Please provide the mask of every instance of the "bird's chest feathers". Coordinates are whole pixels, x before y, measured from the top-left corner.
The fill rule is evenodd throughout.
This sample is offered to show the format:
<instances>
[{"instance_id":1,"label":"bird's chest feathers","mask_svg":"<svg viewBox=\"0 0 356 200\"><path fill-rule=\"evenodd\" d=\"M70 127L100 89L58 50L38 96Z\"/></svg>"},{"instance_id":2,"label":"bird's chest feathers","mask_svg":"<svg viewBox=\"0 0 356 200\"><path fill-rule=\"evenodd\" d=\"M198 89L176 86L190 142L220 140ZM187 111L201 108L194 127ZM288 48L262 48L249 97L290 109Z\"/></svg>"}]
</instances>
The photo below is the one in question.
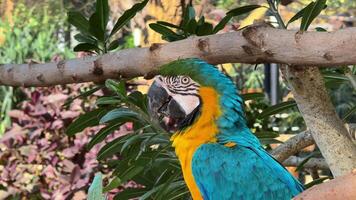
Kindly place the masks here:
<instances>
[{"instance_id":1,"label":"bird's chest feathers","mask_svg":"<svg viewBox=\"0 0 356 200\"><path fill-rule=\"evenodd\" d=\"M218 132L218 128L216 124L216 120L220 117L221 113L219 101L219 96L217 92L212 88L208 87L200 87L199 93L202 102L201 113L196 120L194 124L182 131L173 135L171 139L175 148L175 151L180 161L182 167L184 179L188 186L194 199L201 199L201 196L199 192L198 188L195 183L192 173L192 168L191 164L194 153L200 145L207 143L216 142L216 135Z\"/></svg>"}]
</instances>

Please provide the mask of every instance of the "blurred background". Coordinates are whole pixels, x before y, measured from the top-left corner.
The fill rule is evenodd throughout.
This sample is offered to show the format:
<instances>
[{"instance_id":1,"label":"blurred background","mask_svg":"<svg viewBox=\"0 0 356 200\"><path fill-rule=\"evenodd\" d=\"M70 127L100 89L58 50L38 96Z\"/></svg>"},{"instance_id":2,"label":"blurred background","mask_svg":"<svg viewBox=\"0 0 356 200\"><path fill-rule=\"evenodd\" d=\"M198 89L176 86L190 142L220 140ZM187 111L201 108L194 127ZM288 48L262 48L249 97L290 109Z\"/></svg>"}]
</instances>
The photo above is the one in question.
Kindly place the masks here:
<instances>
[{"instance_id":1,"label":"blurred background","mask_svg":"<svg viewBox=\"0 0 356 200\"><path fill-rule=\"evenodd\" d=\"M109 141L132 130L132 124L126 123L104 141L88 151L85 147L90 139L101 127L97 126L83 130L79 136L67 137L64 132L70 123L82 113L92 110L97 99L105 94L105 90L98 90L88 97L82 94L93 89L95 84L91 83L84 83L42 88L29 88L0 86L0 199L85 199L89 183L93 180L95 172L100 171L110 174L112 170L109 164L99 164L96 158L99 149ZM37 63L82 57L91 55L85 52L76 52L72 50L78 43L73 37L79 32L67 20L67 11L72 10L78 11L89 17L95 10L95 0L0 0L0 63ZM264 141L272 149L276 143L286 140L307 128L295 104L288 103L286 108L277 107L267 110L264 117L260 117L261 113L272 106L293 100L293 96L279 73L279 66L273 63L253 66L246 64L226 64L217 66L233 79L242 94L255 94L263 97L246 103L246 110L250 126L256 134L271 134ZM252 4L267 5L265 1L229 0L151 0L144 9L116 34L119 46L116 50L139 47L147 47L154 43L165 43L160 34L149 28L148 24L158 21L165 21L178 25L182 19L184 9L189 3L193 4L197 18L204 16L207 22L217 24L225 15L228 10L245 5ZM355 79L356 68L352 65L336 69L323 69L326 84L339 116L351 127L356 123L356 115L344 116L356 106L356 83L351 81ZM327 1L328 6L310 27L311 32L317 27L331 31L354 26L356 18L356 1L348 0ZM266 21L277 27L277 21L266 8L259 8L247 14L233 18L220 33L238 30L257 21ZM109 0L110 14L108 29L112 28L123 12L139 1L131 0ZM310 0L282 0L279 8L282 18L287 21L308 4ZM296 167L289 169L306 184L323 176L329 176L330 172L326 169L315 176L315 169L308 169L300 166L296 171ZM127 86L129 90L137 90L145 93L150 82L143 79L135 79ZM304 150L309 157L321 157L316 148L312 146ZM134 182L128 182L110 192L114 194L129 187L137 187ZM292 30L298 30L300 22L296 21L288 27ZM69 99L73 100L69 104L65 104ZM74 99L78 94L83 97ZM304 157L303 152L299 156ZM109 195L109 199L114 197Z\"/></svg>"}]
</instances>

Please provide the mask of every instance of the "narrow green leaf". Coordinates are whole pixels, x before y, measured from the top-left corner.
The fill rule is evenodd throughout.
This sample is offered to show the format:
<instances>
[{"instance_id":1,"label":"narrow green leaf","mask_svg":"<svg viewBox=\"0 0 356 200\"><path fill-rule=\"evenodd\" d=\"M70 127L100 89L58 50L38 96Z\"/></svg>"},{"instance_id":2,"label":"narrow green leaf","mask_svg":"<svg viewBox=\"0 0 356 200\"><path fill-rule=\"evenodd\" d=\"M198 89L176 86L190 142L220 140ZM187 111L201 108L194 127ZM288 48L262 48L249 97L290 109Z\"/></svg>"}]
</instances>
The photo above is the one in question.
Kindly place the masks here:
<instances>
[{"instance_id":1,"label":"narrow green leaf","mask_svg":"<svg viewBox=\"0 0 356 200\"><path fill-rule=\"evenodd\" d=\"M178 29L183 30L182 28L176 25L172 24L168 22L162 21L157 21L156 23L164 26Z\"/></svg>"},{"instance_id":2,"label":"narrow green leaf","mask_svg":"<svg viewBox=\"0 0 356 200\"><path fill-rule=\"evenodd\" d=\"M90 36L79 33L80 34L76 34L74 37L78 42L85 43L89 43L97 46L97 40L94 38Z\"/></svg>"},{"instance_id":3,"label":"narrow green leaf","mask_svg":"<svg viewBox=\"0 0 356 200\"><path fill-rule=\"evenodd\" d=\"M114 200L126 200L135 199L141 196L147 192L147 189L145 188L128 188L123 191L118 193L114 198Z\"/></svg>"},{"instance_id":4,"label":"narrow green leaf","mask_svg":"<svg viewBox=\"0 0 356 200\"><path fill-rule=\"evenodd\" d=\"M196 35L199 36L209 35L213 33L213 25L209 23L206 22L202 25L197 27Z\"/></svg>"},{"instance_id":5,"label":"narrow green leaf","mask_svg":"<svg viewBox=\"0 0 356 200\"><path fill-rule=\"evenodd\" d=\"M229 21L231 20L232 16L233 15L227 15L214 27L213 32L213 34L215 34L219 32L220 30L224 29L224 28Z\"/></svg>"},{"instance_id":6,"label":"narrow green leaf","mask_svg":"<svg viewBox=\"0 0 356 200\"><path fill-rule=\"evenodd\" d=\"M96 102L96 105L115 105L121 102L121 100L117 97L110 96L108 97L103 97L99 98Z\"/></svg>"},{"instance_id":7,"label":"narrow green leaf","mask_svg":"<svg viewBox=\"0 0 356 200\"><path fill-rule=\"evenodd\" d=\"M119 152L126 139L130 137L129 133L128 135L122 136L118 138L117 138L103 146L98 153L97 158L98 160L102 160L111 156Z\"/></svg>"},{"instance_id":8,"label":"narrow green leaf","mask_svg":"<svg viewBox=\"0 0 356 200\"><path fill-rule=\"evenodd\" d=\"M106 26L108 22L109 16L109 11L110 13L109 7L108 0L97 0L96 3L96 11L95 11L98 15L100 29L105 31L106 30Z\"/></svg>"},{"instance_id":9,"label":"narrow green leaf","mask_svg":"<svg viewBox=\"0 0 356 200\"><path fill-rule=\"evenodd\" d=\"M89 20L89 30L92 35L96 38L103 43L104 43L104 39L105 31L106 30L102 29L101 23L101 19L98 13L93 13Z\"/></svg>"},{"instance_id":10,"label":"narrow green leaf","mask_svg":"<svg viewBox=\"0 0 356 200\"><path fill-rule=\"evenodd\" d=\"M317 27L314 29L318 32L327 32L327 30L321 27Z\"/></svg>"},{"instance_id":11,"label":"narrow green leaf","mask_svg":"<svg viewBox=\"0 0 356 200\"><path fill-rule=\"evenodd\" d=\"M264 132L259 132L253 133L257 136L255 137L262 138L275 138L279 136L280 135L276 132L268 131L262 131Z\"/></svg>"},{"instance_id":12,"label":"narrow green leaf","mask_svg":"<svg viewBox=\"0 0 356 200\"><path fill-rule=\"evenodd\" d=\"M82 51L89 52L100 50L99 49L96 45L88 43L82 43L78 44L77 46L75 46L73 50L76 52Z\"/></svg>"},{"instance_id":13,"label":"narrow green leaf","mask_svg":"<svg viewBox=\"0 0 356 200\"><path fill-rule=\"evenodd\" d=\"M103 192L108 192L116 188L122 184L122 182L120 178L119 177L115 177L114 179L110 181L110 183L103 188Z\"/></svg>"},{"instance_id":14,"label":"narrow green leaf","mask_svg":"<svg viewBox=\"0 0 356 200\"><path fill-rule=\"evenodd\" d=\"M136 165L137 166L132 166L128 168L125 172L121 173L123 174L121 177L121 181L124 183L130 180L135 176L142 172L145 168L144 166L140 166Z\"/></svg>"},{"instance_id":15,"label":"narrow green leaf","mask_svg":"<svg viewBox=\"0 0 356 200\"><path fill-rule=\"evenodd\" d=\"M241 97L242 97L244 101L252 100L263 99L265 98L265 94L263 93L245 93L247 94L242 94Z\"/></svg>"},{"instance_id":16,"label":"narrow green leaf","mask_svg":"<svg viewBox=\"0 0 356 200\"><path fill-rule=\"evenodd\" d=\"M170 29L162 25L156 23L152 23L150 24L149 25L149 26L151 29L165 37L170 37L178 40L181 39L181 36L180 36Z\"/></svg>"},{"instance_id":17,"label":"narrow green leaf","mask_svg":"<svg viewBox=\"0 0 356 200\"><path fill-rule=\"evenodd\" d=\"M197 23L195 19L191 19L187 24L187 26L185 30L189 33L194 34L196 33L197 25Z\"/></svg>"},{"instance_id":18,"label":"narrow green leaf","mask_svg":"<svg viewBox=\"0 0 356 200\"><path fill-rule=\"evenodd\" d=\"M109 89L116 93L121 97L119 98L126 98L127 92L126 93L126 88L125 81L120 81L119 83L111 79L109 79L105 81L105 86Z\"/></svg>"},{"instance_id":19,"label":"narrow green leaf","mask_svg":"<svg viewBox=\"0 0 356 200\"><path fill-rule=\"evenodd\" d=\"M288 102L283 102L269 107L262 112L262 113L257 117L261 119L267 117L281 112L287 109L289 109L297 106L296 102L294 101L286 101Z\"/></svg>"},{"instance_id":20,"label":"narrow green leaf","mask_svg":"<svg viewBox=\"0 0 356 200\"><path fill-rule=\"evenodd\" d=\"M306 31L312 22L320 13L325 7L326 5L326 0L316 0L315 4L310 8L306 9L303 15L301 25L300 30Z\"/></svg>"},{"instance_id":21,"label":"narrow green leaf","mask_svg":"<svg viewBox=\"0 0 356 200\"><path fill-rule=\"evenodd\" d=\"M72 98L68 98L64 104L63 103L63 107L69 106L75 99L88 97L89 96L96 92L97 91L103 88L103 86L101 85L97 85L99 86L96 86L86 91L79 94L79 95Z\"/></svg>"},{"instance_id":22,"label":"narrow green leaf","mask_svg":"<svg viewBox=\"0 0 356 200\"><path fill-rule=\"evenodd\" d=\"M350 117L352 117L355 112L356 114L356 106L355 106L349 110L342 118L343 121L347 121Z\"/></svg>"},{"instance_id":23,"label":"narrow green leaf","mask_svg":"<svg viewBox=\"0 0 356 200\"><path fill-rule=\"evenodd\" d=\"M310 3L305 7L294 15L288 22L286 26L287 26L291 23L303 17L303 16L307 9L308 10L309 10L314 6L315 2L312 2Z\"/></svg>"},{"instance_id":24,"label":"narrow green leaf","mask_svg":"<svg viewBox=\"0 0 356 200\"><path fill-rule=\"evenodd\" d=\"M99 108L81 115L72 123L69 125L66 131L66 133L68 136L72 136L88 127L94 126L99 124L99 120L104 116L107 111L107 109L105 108Z\"/></svg>"},{"instance_id":25,"label":"narrow green leaf","mask_svg":"<svg viewBox=\"0 0 356 200\"><path fill-rule=\"evenodd\" d=\"M94 146L99 143L103 141L105 138L116 130L117 130L123 125L125 120L118 120L120 121L115 121L111 123L105 127L103 128L97 133L94 136L90 141L87 146L88 151L89 150Z\"/></svg>"},{"instance_id":26,"label":"narrow green leaf","mask_svg":"<svg viewBox=\"0 0 356 200\"><path fill-rule=\"evenodd\" d=\"M112 110L103 116L100 120L100 124L101 124L117 119L122 118L135 120L140 118L139 114L129 109L125 108L118 108L113 110Z\"/></svg>"},{"instance_id":27,"label":"narrow green leaf","mask_svg":"<svg viewBox=\"0 0 356 200\"><path fill-rule=\"evenodd\" d=\"M112 30L110 34L110 36L114 35L117 31L121 29L124 25L136 15L136 13L140 11L145 7L149 0L145 0L140 3L138 3L134 5L130 9L126 10L123 14L117 21Z\"/></svg>"},{"instance_id":28,"label":"narrow green leaf","mask_svg":"<svg viewBox=\"0 0 356 200\"><path fill-rule=\"evenodd\" d=\"M92 183L88 190L88 200L105 200L105 198L103 194L102 178L102 174L99 172L98 174L97 172Z\"/></svg>"},{"instance_id":29,"label":"narrow green leaf","mask_svg":"<svg viewBox=\"0 0 356 200\"><path fill-rule=\"evenodd\" d=\"M118 40L116 40L112 41L109 45L108 50L110 51L114 50L118 48L120 44Z\"/></svg>"},{"instance_id":30,"label":"narrow green leaf","mask_svg":"<svg viewBox=\"0 0 356 200\"><path fill-rule=\"evenodd\" d=\"M68 22L72 25L76 27L79 31L85 34L89 35L89 22L81 13L74 11L70 11L67 13L68 17Z\"/></svg>"},{"instance_id":31,"label":"narrow green leaf","mask_svg":"<svg viewBox=\"0 0 356 200\"><path fill-rule=\"evenodd\" d=\"M127 140L126 141L121 148L120 153L122 154L125 149L126 151L126 148L138 141L138 140L142 138L142 136L140 135L132 135L132 137L131 137Z\"/></svg>"},{"instance_id":32,"label":"narrow green leaf","mask_svg":"<svg viewBox=\"0 0 356 200\"><path fill-rule=\"evenodd\" d=\"M260 5L246 5L248 6L244 6L233 9L226 13L228 15L234 16L238 16L244 14L245 14L254 10L261 7Z\"/></svg>"}]
</instances>

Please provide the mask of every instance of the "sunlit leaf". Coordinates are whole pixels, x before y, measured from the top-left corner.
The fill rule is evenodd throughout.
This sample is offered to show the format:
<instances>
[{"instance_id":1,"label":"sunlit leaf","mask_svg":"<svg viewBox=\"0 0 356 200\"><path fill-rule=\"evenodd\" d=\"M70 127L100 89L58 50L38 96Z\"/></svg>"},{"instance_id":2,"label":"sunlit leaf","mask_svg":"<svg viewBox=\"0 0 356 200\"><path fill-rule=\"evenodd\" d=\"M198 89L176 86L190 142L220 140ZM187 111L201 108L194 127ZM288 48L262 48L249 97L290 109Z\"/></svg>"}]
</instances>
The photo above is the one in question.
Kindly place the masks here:
<instances>
[{"instance_id":1,"label":"sunlit leaf","mask_svg":"<svg viewBox=\"0 0 356 200\"><path fill-rule=\"evenodd\" d=\"M244 14L245 14L254 10L261 7L261 5L246 5L248 6L244 6L233 9L227 12L226 14L232 16L238 16Z\"/></svg>"},{"instance_id":2,"label":"sunlit leaf","mask_svg":"<svg viewBox=\"0 0 356 200\"><path fill-rule=\"evenodd\" d=\"M133 18L136 14L136 13L140 11L145 7L149 0L145 0L140 3L138 3L134 5L129 9L124 12L122 16L118 19L114 26L110 34L111 37L113 35L119 30Z\"/></svg>"},{"instance_id":3,"label":"sunlit leaf","mask_svg":"<svg viewBox=\"0 0 356 200\"><path fill-rule=\"evenodd\" d=\"M88 200L105 200L105 198L103 194L102 178L102 174L97 172L92 183L89 188L88 193Z\"/></svg>"},{"instance_id":4,"label":"sunlit leaf","mask_svg":"<svg viewBox=\"0 0 356 200\"><path fill-rule=\"evenodd\" d=\"M309 8L307 8L303 14L302 20L300 28L300 30L306 31L312 22L320 13L325 7L326 5L326 0L316 0L316 2Z\"/></svg>"}]
</instances>

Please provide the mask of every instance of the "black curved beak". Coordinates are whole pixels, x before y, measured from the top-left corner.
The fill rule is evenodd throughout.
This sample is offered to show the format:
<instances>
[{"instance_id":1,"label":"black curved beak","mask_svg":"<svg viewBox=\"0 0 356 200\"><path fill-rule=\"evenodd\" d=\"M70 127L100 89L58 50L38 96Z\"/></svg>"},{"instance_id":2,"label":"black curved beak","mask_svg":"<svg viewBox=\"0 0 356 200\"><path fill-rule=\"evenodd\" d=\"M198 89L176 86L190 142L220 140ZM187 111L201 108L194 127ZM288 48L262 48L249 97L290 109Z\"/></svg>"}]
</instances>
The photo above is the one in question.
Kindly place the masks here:
<instances>
[{"instance_id":1,"label":"black curved beak","mask_svg":"<svg viewBox=\"0 0 356 200\"><path fill-rule=\"evenodd\" d=\"M151 116L157 119L162 115L166 117L172 118L175 120L179 121L185 118L186 116L185 112L179 104L179 103L174 100L168 93L166 89L161 85L161 83L156 80L155 80L150 87L147 96L148 94L148 105L149 111Z\"/></svg>"}]
</instances>

